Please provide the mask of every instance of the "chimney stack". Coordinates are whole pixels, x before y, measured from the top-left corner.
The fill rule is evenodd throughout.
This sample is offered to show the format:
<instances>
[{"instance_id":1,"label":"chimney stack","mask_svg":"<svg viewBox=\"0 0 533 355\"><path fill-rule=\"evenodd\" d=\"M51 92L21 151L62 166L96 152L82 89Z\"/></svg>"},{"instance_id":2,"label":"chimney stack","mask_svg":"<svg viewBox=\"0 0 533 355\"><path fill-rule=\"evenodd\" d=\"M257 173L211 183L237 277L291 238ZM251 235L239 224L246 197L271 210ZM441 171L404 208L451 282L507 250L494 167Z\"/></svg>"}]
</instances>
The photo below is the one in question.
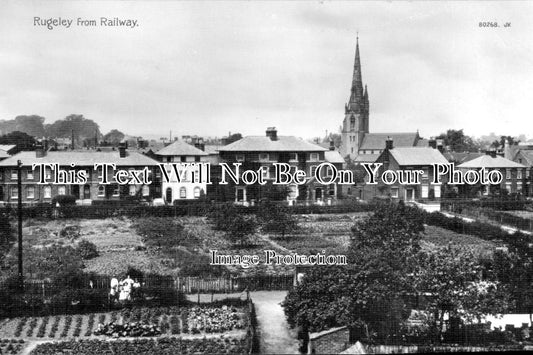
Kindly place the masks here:
<instances>
[{"instance_id":1,"label":"chimney stack","mask_svg":"<svg viewBox=\"0 0 533 355\"><path fill-rule=\"evenodd\" d=\"M436 142L436 146L438 150L442 153L444 152L444 146L443 139L437 139Z\"/></svg>"},{"instance_id":2,"label":"chimney stack","mask_svg":"<svg viewBox=\"0 0 533 355\"><path fill-rule=\"evenodd\" d=\"M119 151L119 157L121 158L125 158L126 156L126 148L127 150L126 142L120 142L119 145L118 149Z\"/></svg>"},{"instance_id":3,"label":"chimney stack","mask_svg":"<svg viewBox=\"0 0 533 355\"><path fill-rule=\"evenodd\" d=\"M389 136L386 141L386 150L390 150L393 149L393 141Z\"/></svg>"},{"instance_id":4,"label":"chimney stack","mask_svg":"<svg viewBox=\"0 0 533 355\"><path fill-rule=\"evenodd\" d=\"M431 138L430 138L428 143L430 148L436 149L437 147L437 142L433 137Z\"/></svg>"},{"instance_id":5,"label":"chimney stack","mask_svg":"<svg viewBox=\"0 0 533 355\"><path fill-rule=\"evenodd\" d=\"M198 149L202 150L203 152L205 149L205 145L203 139L204 138L196 138L194 141L194 146Z\"/></svg>"},{"instance_id":6,"label":"chimney stack","mask_svg":"<svg viewBox=\"0 0 533 355\"><path fill-rule=\"evenodd\" d=\"M272 141L276 141L278 139L277 136L277 131L275 127L268 127L266 131L266 136L270 138Z\"/></svg>"},{"instance_id":7,"label":"chimney stack","mask_svg":"<svg viewBox=\"0 0 533 355\"><path fill-rule=\"evenodd\" d=\"M46 152L44 148L42 143L41 142L37 142L35 146L36 158L41 158L45 156Z\"/></svg>"},{"instance_id":8,"label":"chimney stack","mask_svg":"<svg viewBox=\"0 0 533 355\"><path fill-rule=\"evenodd\" d=\"M335 149L334 141L332 139L330 140L329 149L330 151L334 151Z\"/></svg>"}]
</instances>

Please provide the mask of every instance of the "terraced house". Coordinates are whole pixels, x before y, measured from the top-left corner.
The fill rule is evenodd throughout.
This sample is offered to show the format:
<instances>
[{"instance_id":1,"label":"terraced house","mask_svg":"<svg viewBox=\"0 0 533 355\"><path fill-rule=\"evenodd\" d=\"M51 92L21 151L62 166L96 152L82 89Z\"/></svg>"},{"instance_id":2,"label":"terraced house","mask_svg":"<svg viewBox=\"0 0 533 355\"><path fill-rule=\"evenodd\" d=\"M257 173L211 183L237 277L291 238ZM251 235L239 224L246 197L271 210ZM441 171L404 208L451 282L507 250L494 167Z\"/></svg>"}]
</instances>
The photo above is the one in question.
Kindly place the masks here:
<instances>
[{"instance_id":1,"label":"terraced house","mask_svg":"<svg viewBox=\"0 0 533 355\"><path fill-rule=\"evenodd\" d=\"M293 136L278 136L276 128L271 127L266 130L266 136L248 136L228 145L219 148L220 160L230 165L234 163L242 163L241 170L262 170L263 177L267 183L265 186L240 184L229 185L230 191L225 195L225 200L233 200L238 203L248 204L265 197L269 190L273 189L271 182L275 179L275 170L274 163L288 163L292 173L297 169L304 171L306 176L305 184L295 184L279 185L274 188L287 189L286 199L291 203L297 200L305 200L317 203L330 203L339 197L340 191L336 183L326 184L319 183L313 177L317 168L321 163L328 162L338 168L342 167L344 161L337 151L327 149ZM330 169L321 169L321 176L327 176L333 173Z\"/></svg>"},{"instance_id":2,"label":"terraced house","mask_svg":"<svg viewBox=\"0 0 533 355\"><path fill-rule=\"evenodd\" d=\"M83 151L46 151L41 144L37 146L35 151L26 151L20 152L0 162L0 200L4 203L16 203L20 197L23 203L27 205L51 202L54 197L60 195L74 195L78 204L90 204L94 201L117 200L132 198L147 201L161 196L160 174L157 161L137 152L128 151L124 143L117 150L104 152L91 150ZM129 174L135 171L140 171L146 168L146 173L150 180L151 184L138 184L136 180L132 180L132 184L119 185L115 179L113 169L107 169L108 184L101 184L101 169L94 170L94 164L103 164L101 163L115 164L117 170L126 170ZM41 172L40 167L32 168L33 164L58 164L59 170L67 172L72 171L71 177L84 170L87 177L86 182L80 184L75 181L61 180L56 183L39 184L39 179ZM43 173L47 181L53 181L56 172L47 166ZM20 168L21 173L22 191L18 191L18 161L22 164Z\"/></svg>"}]
</instances>

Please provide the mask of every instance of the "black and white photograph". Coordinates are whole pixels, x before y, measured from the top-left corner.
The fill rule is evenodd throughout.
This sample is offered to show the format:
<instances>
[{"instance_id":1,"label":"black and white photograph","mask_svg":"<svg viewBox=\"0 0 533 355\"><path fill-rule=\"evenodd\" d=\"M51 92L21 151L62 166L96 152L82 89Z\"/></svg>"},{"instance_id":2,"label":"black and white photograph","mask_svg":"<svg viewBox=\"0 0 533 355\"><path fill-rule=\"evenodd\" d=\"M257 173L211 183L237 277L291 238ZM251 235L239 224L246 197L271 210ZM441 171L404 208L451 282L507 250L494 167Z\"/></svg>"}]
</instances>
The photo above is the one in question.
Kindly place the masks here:
<instances>
[{"instance_id":1,"label":"black and white photograph","mask_svg":"<svg viewBox=\"0 0 533 355\"><path fill-rule=\"evenodd\" d=\"M6 1L0 3L0 354L44 355L65 354L365 354L533 351L533 2L523 1L96 1Z\"/></svg>"}]
</instances>

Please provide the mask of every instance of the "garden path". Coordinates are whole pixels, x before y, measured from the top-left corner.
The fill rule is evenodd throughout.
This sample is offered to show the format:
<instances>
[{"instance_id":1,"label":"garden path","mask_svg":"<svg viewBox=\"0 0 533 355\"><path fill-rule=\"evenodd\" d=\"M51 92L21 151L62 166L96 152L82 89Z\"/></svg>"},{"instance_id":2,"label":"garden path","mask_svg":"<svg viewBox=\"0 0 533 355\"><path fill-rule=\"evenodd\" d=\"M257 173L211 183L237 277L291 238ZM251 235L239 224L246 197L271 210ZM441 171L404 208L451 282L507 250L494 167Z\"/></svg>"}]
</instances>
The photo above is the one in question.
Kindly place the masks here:
<instances>
[{"instance_id":1,"label":"garden path","mask_svg":"<svg viewBox=\"0 0 533 355\"><path fill-rule=\"evenodd\" d=\"M254 303L261 336L260 350L262 354L299 354L297 341L295 331L290 329L285 316L283 309L280 304L284 299L287 293L286 291L260 291L256 292L251 292L250 295Z\"/></svg>"}]
</instances>

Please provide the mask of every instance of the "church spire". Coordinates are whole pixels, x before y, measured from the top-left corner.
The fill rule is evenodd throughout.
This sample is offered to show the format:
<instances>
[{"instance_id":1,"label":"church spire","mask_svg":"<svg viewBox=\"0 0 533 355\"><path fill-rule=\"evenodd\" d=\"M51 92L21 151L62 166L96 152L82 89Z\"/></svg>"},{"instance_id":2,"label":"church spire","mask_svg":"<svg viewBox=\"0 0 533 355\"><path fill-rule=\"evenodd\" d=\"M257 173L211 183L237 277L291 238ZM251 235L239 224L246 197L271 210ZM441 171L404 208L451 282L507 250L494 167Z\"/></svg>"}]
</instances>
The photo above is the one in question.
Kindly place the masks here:
<instances>
[{"instance_id":1,"label":"church spire","mask_svg":"<svg viewBox=\"0 0 533 355\"><path fill-rule=\"evenodd\" d=\"M356 50L355 55L353 76L352 81L351 94L349 103L354 109L354 104L356 105L361 102L361 100L363 97L363 88L361 70L360 56L359 52L358 35L356 41Z\"/></svg>"}]
</instances>

